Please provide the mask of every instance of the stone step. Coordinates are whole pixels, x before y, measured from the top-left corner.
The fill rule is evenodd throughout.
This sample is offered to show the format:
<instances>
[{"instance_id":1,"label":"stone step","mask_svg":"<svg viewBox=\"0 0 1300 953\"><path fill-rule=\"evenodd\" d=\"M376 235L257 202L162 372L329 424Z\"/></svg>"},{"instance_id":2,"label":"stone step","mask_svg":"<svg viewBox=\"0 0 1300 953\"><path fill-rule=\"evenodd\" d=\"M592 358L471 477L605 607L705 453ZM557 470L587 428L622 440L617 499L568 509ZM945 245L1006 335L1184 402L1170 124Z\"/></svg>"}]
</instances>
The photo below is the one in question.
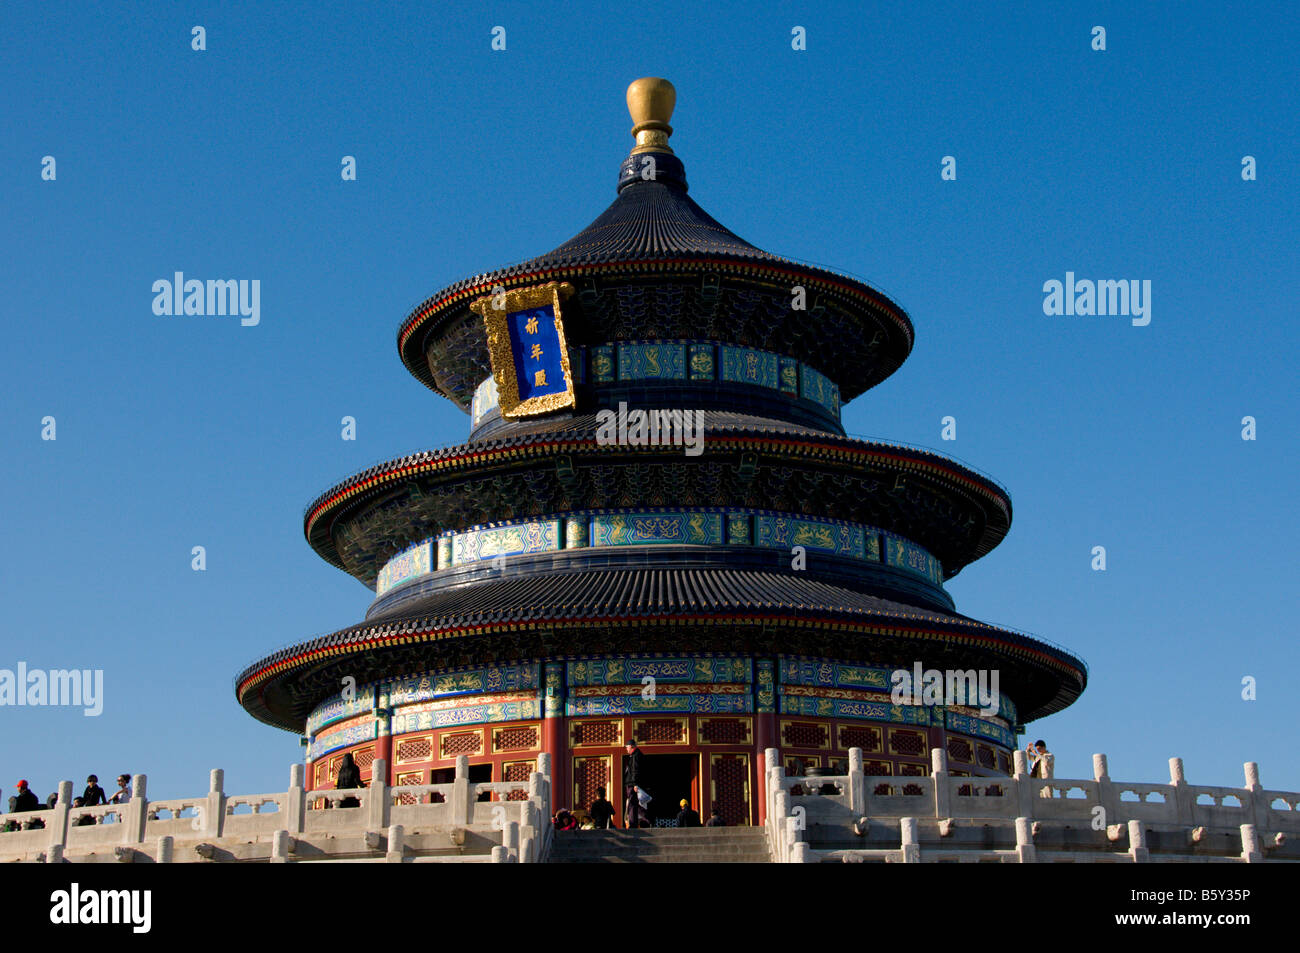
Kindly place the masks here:
<instances>
[{"instance_id":1,"label":"stone step","mask_svg":"<svg viewBox=\"0 0 1300 953\"><path fill-rule=\"evenodd\" d=\"M694 840L668 840L658 841L605 839L607 837L576 837L572 838L556 832L555 839L551 841L552 848L559 848L615 850L690 850L731 846L756 850L766 849L767 841L760 837L742 840L726 840L713 838Z\"/></svg>"},{"instance_id":2,"label":"stone step","mask_svg":"<svg viewBox=\"0 0 1300 953\"><path fill-rule=\"evenodd\" d=\"M765 853L750 853L739 855L717 855L706 853L697 854L655 854L630 857L617 855L599 855L576 857L551 857L550 863L770 863L770 857Z\"/></svg>"},{"instance_id":3,"label":"stone step","mask_svg":"<svg viewBox=\"0 0 1300 953\"><path fill-rule=\"evenodd\" d=\"M562 848L552 848L552 856L580 856L601 855L646 856L706 853L724 855L747 854L766 854L766 848L743 846L717 846L671 849L643 850L627 850L604 845L585 848L566 847Z\"/></svg>"},{"instance_id":4,"label":"stone step","mask_svg":"<svg viewBox=\"0 0 1300 953\"><path fill-rule=\"evenodd\" d=\"M552 843L550 863L770 863L764 829L755 827L681 829L668 828L557 832Z\"/></svg>"},{"instance_id":5,"label":"stone step","mask_svg":"<svg viewBox=\"0 0 1300 953\"><path fill-rule=\"evenodd\" d=\"M708 841L731 842L756 842L765 840L765 835L762 831L725 834L710 832L676 832L649 836L636 832L556 831L556 836L577 841L635 843L699 843Z\"/></svg>"},{"instance_id":6,"label":"stone step","mask_svg":"<svg viewBox=\"0 0 1300 953\"><path fill-rule=\"evenodd\" d=\"M598 830L556 831L558 836L594 839L640 840L651 841L696 840L702 838L721 838L729 840L760 840L765 838L765 831L760 828L710 829L705 828L683 830L677 829L645 830Z\"/></svg>"}]
</instances>

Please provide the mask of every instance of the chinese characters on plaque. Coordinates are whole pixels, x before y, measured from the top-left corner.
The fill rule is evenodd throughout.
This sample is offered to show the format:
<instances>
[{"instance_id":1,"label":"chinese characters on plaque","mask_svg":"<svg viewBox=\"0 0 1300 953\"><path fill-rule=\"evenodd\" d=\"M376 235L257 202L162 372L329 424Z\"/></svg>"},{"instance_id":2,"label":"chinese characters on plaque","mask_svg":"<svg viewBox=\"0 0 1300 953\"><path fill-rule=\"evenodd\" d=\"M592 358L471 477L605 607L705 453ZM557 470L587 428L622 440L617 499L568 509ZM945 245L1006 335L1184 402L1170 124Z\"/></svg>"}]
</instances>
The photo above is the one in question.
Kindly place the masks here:
<instances>
[{"instance_id":1,"label":"chinese characters on plaque","mask_svg":"<svg viewBox=\"0 0 1300 953\"><path fill-rule=\"evenodd\" d=\"M564 332L561 302L572 293L571 285L552 282L545 285L487 295L474 301L470 307L483 317L489 352L503 417L519 417L547 413L574 406L573 384Z\"/></svg>"}]
</instances>

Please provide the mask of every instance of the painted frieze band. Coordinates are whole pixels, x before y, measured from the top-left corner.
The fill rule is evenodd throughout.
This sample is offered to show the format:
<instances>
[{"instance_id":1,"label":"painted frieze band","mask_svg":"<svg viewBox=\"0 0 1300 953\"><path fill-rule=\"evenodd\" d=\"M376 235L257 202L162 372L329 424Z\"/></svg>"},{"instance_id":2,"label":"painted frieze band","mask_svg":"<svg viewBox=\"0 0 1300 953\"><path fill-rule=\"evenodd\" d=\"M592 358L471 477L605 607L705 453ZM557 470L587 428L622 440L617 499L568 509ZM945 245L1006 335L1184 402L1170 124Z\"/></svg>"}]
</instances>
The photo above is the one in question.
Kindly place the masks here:
<instances>
[{"instance_id":1,"label":"painted frieze band","mask_svg":"<svg viewBox=\"0 0 1300 953\"><path fill-rule=\"evenodd\" d=\"M838 420L840 411L839 388L828 377L809 365L773 352L729 344L693 341L633 341L604 344L591 347L569 347L568 353L574 379L580 383L589 378L594 384L609 384L639 381L713 381L761 386L816 403ZM471 429L477 428L488 415L500 406L500 398L496 377L489 377L476 388L471 405Z\"/></svg>"},{"instance_id":2,"label":"painted frieze band","mask_svg":"<svg viewBox=\"0 0 1300 953\"><path fill-rule=\"evenodd\" d=\"M418 543L393 556L380 570L375 584L378 597L399 585L436 571L492 558L579 548L666 544L689 545L748 545L789 550L798 545L807 550L887 565L918 574L937 587L943 585L942 565L929 552L911 541L875 527L773 512L700 508L687 510L587 511L517 523L477 526Z\"/></svg>"},{"instance_id":3,"label":"painted frieze band","mask_svg":"<svg viewBox=\"0 0 1300 953\"><path fill-rule=\"evenodd\" d=\"M361 687L323 702L308 718L308 760L376 738L382 731L395 736L440 728L564 716L612 716L648 713L705 714L749 714L766 711L804 717L836 718L944 728L1013 748L1014 705L1003 695L998 717L986 718L969 709L937 706L893 705L889 698L891 670L819 659L781 658L776 661L743 657L680 657L586 658L548 665L544 676L539 662L474 668L387 681ZM376 699L385 701L388 709L375 711Z\"/></svg>"}]
</instances>

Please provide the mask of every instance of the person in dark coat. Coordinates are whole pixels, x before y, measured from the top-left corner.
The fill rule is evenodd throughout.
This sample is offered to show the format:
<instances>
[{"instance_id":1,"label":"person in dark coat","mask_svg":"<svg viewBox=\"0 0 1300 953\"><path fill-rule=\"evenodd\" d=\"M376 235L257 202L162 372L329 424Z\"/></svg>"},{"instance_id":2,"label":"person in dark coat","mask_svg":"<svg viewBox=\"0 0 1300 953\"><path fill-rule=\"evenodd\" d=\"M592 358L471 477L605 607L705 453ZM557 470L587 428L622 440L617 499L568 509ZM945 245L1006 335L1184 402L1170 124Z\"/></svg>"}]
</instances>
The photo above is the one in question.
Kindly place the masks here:
<instances>
[{"instance_id":1,"label":"person in dark coat","mask_svg":"<svg viewBox=\"0 0 1300 953\"><path fill-rule=\"evenodd\" d=\"M355 789L363 786L359 768L355 763L352 753L348 752L343 757L336 779L336 789ZM340 802L339 807L360 807L360 800L355 797L345 797Z\"/></svg>"},{"instance_id":2,"label":"person in dark coat","mask_svg":"<svg viewBox=\"0 0 1300 953\"><path fill-rule=\"evenodd\" d=\"M19 780L16 786L18 794L12 799L11 812L20 813L41 810L41 803L39 799L30 789L26 780Z\"/></svg>"},{"instance_id":3,"label":"person in dark coat","mask_svg":"<svg viewBox=\"0 0 1300 953\"><path fill-rule=\"evenodd\" d=\"M719 808L715 805L712 809L710 818L706 821L704 826L709 827L716 827L727 826L725 821L721 816Z\"/></svg>"},{"instance_id":4,"label":"person in dark coat","mask_svg":"<svg viewBox=\"0 0 1300 953\"><path fill-rule=\"evenodd\" d=\"M677 817L676 822L677 828L696 827L701 827L701 820L699 814L689 806L689 802L684 798L678 803L681 809Z\"/></svg>"},{"instance_id":5,"label":"person in dark coat","mask_svg":"<svg viewBox=\"0 0 1300 953\"><path fill-rule=\"evenodd\" d=\"M98 785L97 776L92 774L87 777L87 785L81 797L83 806L92 807L108 803L108 797L103 788Z\"/></svg>"},{"instance_id":6,"label":"person in dark coat","mask_svg":"<svg viewBox=\"0 0 1300 953\"><path fill-rule=\"evenodd\" d=\"M624 810L626 828L640 828L642 821L648 821L638 796L644 779L643 756L635 740L629 739L625 746L626 754L623 765L623 777L626 795L625 812Z\"/></svg>"},{"instance_id":7,"label":"person in dark coat","mask_svg":"<svg viewBox=\"0 0 1300 953\"><path fill-rule=\"evenodd\" d=\"M20 780L17 785L18 794L11 801L11 813L24 813L40 811L46 809L39 799L30 789L26 780ZM22 828L26 830L41 829L45 827L44 821L38 817L33 817L26 820Z\"/></svg>"},{"instance_id":8,"label":"person in dark coat","mask_svg":"<svg viewBox=\"0 0 1300 953\"><path fill-rule=\"evenodd\" d=\"M597 829L604 829L612 827L612 821L615 815L614 805L606 799L606 789L601 787L596 790L597 798L592 803L589 809L589 813Z\"/></svg>"}]
</instances>

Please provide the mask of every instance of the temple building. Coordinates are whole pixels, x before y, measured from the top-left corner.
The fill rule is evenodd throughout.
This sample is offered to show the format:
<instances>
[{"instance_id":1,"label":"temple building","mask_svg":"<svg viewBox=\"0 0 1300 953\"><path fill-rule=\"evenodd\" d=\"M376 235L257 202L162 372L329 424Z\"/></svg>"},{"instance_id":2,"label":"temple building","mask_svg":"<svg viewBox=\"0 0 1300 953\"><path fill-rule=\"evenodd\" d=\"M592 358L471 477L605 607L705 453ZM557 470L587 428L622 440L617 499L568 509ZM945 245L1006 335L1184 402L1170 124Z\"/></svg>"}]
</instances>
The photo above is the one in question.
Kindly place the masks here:
<instances>
[{"instance_id":1,"label":"temple building","mask_svg":"<svg viewBox=\"0 0 1300 953\"><path fill-rule=\"evenodd\" d=\"M257 660L236 679L237 699L255 718L307 738L307 785L329 788L344 753L352 752L365 777L382 758L396 786L449 782L457 756L468 756L473 781L526 780L544 751L552 756L554 806L587 807L602 786L621 811L624 744L635 738L644 754L652 820L672 818L682 798L705 816L716 807L731 826L760 823L764 809L762 753L775 747L789 774L842 773L850 747L863 749L866 775L906 779L931 773L930 749L943 749L954 776L1008 776L1022 726L1071 705L1087 684L1085 663L1055 645L958 614L944 583L1002 541L1011 523L1011 500L999 484L931 451L846 437L840 409L901 368L914 343L912 320L895 302L863 282L762 251L714 220L689 195L685 167L669 146L675 90L665 79L640 79L627 90L636 143L619 169L616 197L588 228L543 256L456 282L432 295L401 323L396 340L403 365L421 384L469 413L466 442L397 459L359 473L323 493L305 512L305 535L316 553L376 592L363 621ZM893 672L997 672L994 703L895 704Z\"/></svg>"}]
</instances>

